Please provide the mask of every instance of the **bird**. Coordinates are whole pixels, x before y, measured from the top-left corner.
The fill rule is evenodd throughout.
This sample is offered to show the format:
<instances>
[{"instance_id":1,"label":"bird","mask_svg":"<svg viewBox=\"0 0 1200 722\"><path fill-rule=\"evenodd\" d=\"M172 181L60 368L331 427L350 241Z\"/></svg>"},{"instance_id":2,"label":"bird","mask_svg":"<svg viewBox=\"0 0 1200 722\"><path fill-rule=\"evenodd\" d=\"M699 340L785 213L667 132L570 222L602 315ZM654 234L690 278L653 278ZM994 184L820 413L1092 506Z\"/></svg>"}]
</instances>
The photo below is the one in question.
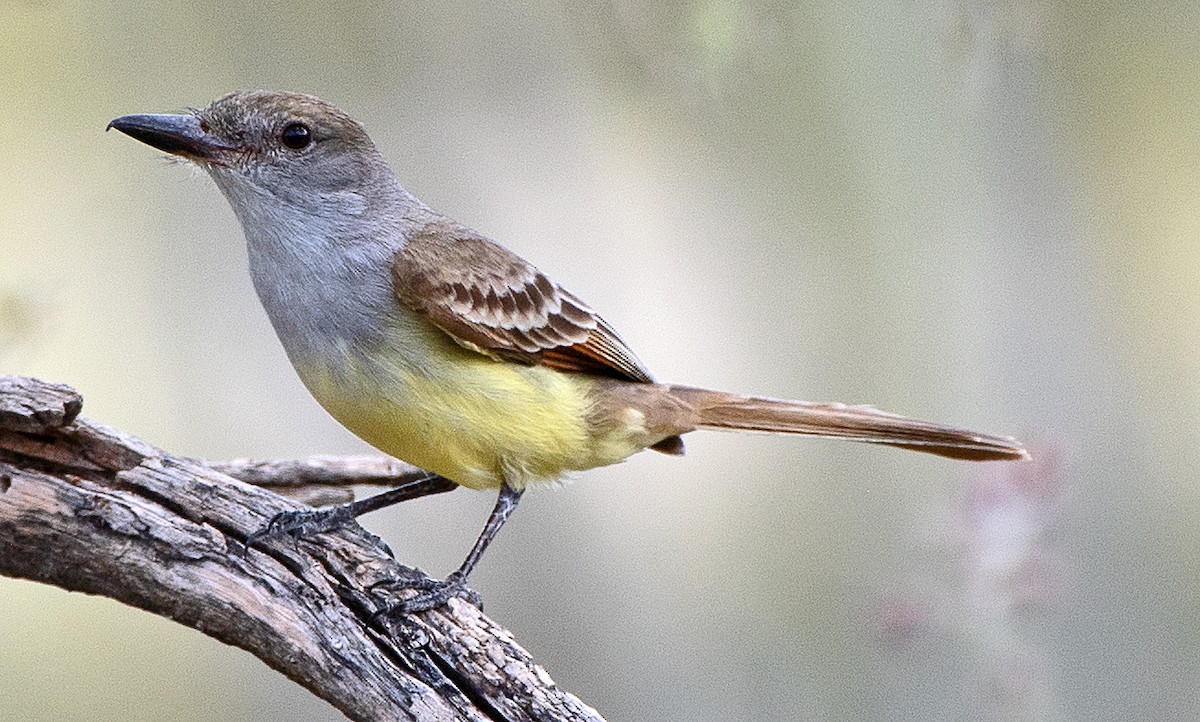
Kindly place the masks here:
<instances>
[{"instance_id":1,"label":"bird","mask_svg":"<svg viewBox=\"0 0 1200 722\"><path fill-rule=\"evenodd\" d=\"M482 233L435 210L405 190L362 125L336 106L308 94L250 89L225 95L203 108L180 113L124 115L107 126L204 169L228 201L243 230L253 286L300 380L331 416L371 446L430 472L413 483L339 508L281 515L250 538L325 530L367 511L414 496L462 487L498 490L496 504L464 563L442 580L397 582L418 591L398 605L399 612L418 612L441 606L454 596L479 600L467 585L468 576L529 486L561 479L567 474L616 463L646 448L672 456L684 454L683 434L699 429L769 432L880 444L971 461L1020 460L1029 455L1016 440L888 413L866 405L781 400L658 382L609 322L582 300L530 263Z\"/></svg>"}]
</instances>

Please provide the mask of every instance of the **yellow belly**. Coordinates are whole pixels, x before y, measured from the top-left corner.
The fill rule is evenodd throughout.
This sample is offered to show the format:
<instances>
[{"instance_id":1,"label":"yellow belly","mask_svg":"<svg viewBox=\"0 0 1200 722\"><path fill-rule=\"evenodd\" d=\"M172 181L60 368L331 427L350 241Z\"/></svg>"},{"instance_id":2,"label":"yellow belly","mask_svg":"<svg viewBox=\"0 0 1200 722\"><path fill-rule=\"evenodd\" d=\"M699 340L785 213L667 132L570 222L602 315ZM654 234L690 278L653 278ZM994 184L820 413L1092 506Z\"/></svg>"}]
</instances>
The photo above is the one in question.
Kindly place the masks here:
<instances>
[{"instance_id":1,"label":"yellow belly","mask_svg":"<svg viewBox=\"0 0 1200 722\"><path fill-rule=\"evenodd\" d=\"M325 409L352 432L384 452L472 488L498 487L504 481L515 487L556 479L564 472L614 463L645 447L638 428L614 429L599 434L588 420L592 380L584 375L562 373L543 367L500 362L458 346L438 329L410 329L392 342L368 351L346 349L320 363L296 363L301 379Z\"/></svg>"}]
</instances>

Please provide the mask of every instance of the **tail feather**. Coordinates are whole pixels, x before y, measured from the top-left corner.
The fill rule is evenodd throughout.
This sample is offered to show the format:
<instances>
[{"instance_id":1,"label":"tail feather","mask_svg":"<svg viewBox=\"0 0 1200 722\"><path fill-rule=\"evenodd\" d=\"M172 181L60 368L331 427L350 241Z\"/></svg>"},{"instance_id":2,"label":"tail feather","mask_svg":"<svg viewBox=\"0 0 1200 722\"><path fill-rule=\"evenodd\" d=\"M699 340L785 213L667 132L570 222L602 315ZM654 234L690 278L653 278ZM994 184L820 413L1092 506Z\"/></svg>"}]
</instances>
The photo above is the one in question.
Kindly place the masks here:
<instances>
[{"instance_id":1,"label":"tail feather","mask_svg":"<svg viewBox=\"0 0 1200 722\"><path fill-rule=\"evenodd\" d=\"M670 395L688 404L697 414L700 428L798 434L807 436L841 439L894 446L959 459L979 461L1029 459L1027 451L1012 438L984 434L888 413L868 406L781 400L759 397L750 397L683 386L670 386Z\"/></svg>"}]
</instances>

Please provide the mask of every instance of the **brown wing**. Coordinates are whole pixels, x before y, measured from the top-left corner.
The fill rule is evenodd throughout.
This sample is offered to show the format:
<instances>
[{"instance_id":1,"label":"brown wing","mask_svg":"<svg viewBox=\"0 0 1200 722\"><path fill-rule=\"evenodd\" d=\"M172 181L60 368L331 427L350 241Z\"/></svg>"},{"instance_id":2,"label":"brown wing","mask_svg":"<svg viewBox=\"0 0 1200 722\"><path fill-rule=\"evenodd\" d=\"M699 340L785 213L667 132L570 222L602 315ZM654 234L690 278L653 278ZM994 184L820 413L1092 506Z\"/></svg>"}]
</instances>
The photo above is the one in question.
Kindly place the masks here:
<instances>
[{"instance_id":1,"label":"brown wing","mask_svg":"<svg viewBox=\"0 0 1200 722\"><path fill-rule=\"evenodd\" d=\"M399 301L411 310L423 314L463 346L496 358L528 364L542 364L562 371L583 372L648 383L652 382L651 374L615 332L598 314L520 257L463 226L446 222L431 224L426 231L409 239L393 260L392 275L394 291Z\"/></svg>"}]
</instances>

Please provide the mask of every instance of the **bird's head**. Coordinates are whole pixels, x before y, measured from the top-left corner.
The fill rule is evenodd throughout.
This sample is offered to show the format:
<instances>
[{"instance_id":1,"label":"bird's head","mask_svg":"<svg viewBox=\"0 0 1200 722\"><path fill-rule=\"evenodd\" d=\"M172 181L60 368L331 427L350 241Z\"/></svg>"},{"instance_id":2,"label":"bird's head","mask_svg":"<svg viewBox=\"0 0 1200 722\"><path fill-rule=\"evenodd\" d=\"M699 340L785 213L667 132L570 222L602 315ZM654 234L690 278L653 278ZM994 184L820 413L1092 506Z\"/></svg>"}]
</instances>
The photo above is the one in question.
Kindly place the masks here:
<instances>
[{"instance_id":1,"label":"bird's head","mask_svg":"<svg viewBox=\"0 0 1200 722\"><path fill-rule=\"evenodd\" d=\"M363 127L341 110L317 97L296 93L256 90L231 93L200 109L178 114L136 114L115 118L108 126L158 149L195 163L209 172L241 217L283 204L293 210L330 211L331 201L350 211L372 197L372 188L394 186L394 178Z\"/></svg>"}]
</instances>

